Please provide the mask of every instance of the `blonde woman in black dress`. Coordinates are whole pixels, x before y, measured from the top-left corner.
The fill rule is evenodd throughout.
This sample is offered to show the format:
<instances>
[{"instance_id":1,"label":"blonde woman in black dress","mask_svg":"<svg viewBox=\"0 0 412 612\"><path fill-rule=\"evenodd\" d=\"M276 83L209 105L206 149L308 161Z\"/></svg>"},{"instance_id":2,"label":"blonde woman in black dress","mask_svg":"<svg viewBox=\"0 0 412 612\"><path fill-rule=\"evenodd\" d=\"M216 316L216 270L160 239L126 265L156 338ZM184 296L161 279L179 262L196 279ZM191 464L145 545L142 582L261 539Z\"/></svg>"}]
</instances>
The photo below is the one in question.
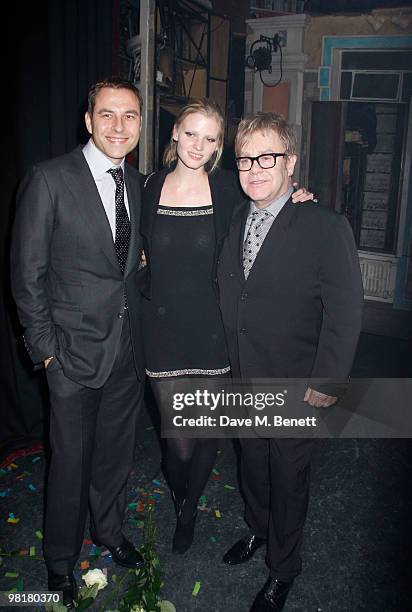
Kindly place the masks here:
<instances>
[{"instance_id":1,"label":"blonde woman in black dress","mask_svg":"<svg viewBox=\"0 0 412 612\"><path fill-rule=\"evenodd\" d=\"M144 249L148 267L148 283L144 291L143 326L147 373L161 416L172 411L172 399L176 381L187 380L189 390L191 377L213 378L230 376L230 367L219 306L216 282L216 266L223 241L228 232L233 210L243 199L235 173L218 169L218 164L223 150L224 120L217 103L207 99L195 99L182 108L175 121L171 141L164 155L164 169L146 179L141 229L144 239ZM164 460L165 475L172 492L177 518L177 523L173 539L173 552L184 553L192 544L198 503L215 462L218 448L217 439L167 438ZM304 189L296 194L303 199L310 197Z\"/></svg>"}]
</instances>

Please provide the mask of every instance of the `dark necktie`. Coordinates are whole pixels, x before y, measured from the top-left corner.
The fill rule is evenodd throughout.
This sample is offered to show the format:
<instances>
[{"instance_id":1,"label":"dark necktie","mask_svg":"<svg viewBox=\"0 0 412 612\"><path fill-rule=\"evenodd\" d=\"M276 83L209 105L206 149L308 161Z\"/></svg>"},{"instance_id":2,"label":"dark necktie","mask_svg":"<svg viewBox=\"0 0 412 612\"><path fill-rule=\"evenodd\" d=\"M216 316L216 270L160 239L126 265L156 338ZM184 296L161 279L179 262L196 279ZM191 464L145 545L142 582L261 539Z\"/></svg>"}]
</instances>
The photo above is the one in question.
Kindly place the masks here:
<instances>
[{"instance_id":1,"label":"dark necktie","mask_svg":"<svg viewBox=\"0 0 412 612\"><path fill-rule=\"evenodd\" d=\"M116 186L115 197L115 249L121 271L124 273L126 265L131 232L130 222L124 202L124 182L123 171L121 167L109 169L107 172L111 174Z\"/></svg>"},{"instance_id":2,"label":"dark necktie","mask_svg":"<svg viewBox=\"0 0 412 612\"><path fill-rule=\"evenodd\" d=\"M256 257L262 243L262 239L260 235L260 231L265 220L270 215L267 211L260 209L252 213L252 219L244 242L243 251L243 263L245 280L247 279Z\"/></svg>"}]
</instances>

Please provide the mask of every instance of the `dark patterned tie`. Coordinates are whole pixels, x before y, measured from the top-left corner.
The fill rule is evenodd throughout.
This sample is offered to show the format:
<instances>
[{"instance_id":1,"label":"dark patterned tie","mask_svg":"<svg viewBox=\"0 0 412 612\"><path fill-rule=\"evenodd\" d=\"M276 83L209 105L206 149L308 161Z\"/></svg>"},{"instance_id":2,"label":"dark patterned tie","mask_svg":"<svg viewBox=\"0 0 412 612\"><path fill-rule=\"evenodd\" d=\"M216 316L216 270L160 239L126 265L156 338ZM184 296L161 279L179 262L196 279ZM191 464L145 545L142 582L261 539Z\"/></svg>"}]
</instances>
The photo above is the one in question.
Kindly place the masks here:
<instances>
[{"instance_id":1,"label":"dark patterned tie","mask_svg":"<svg viewBox=\"0 0 412 612\"><path fill-rule=\"evenodd\" d=\"M252 218L243 246L243 263L245 280L247 279L261 245L262 241L260 234L260 231L265 220L269 215L269 213L263 209L252 212Z\"/></svg>"},{"instance_id":2,"label":"dark patterned tie","mask_svg":"<svg viewBox=\"0 0 412 612\"><path fill-rule=\"evenodd\" d=\"M115 248L120 268L123 274L125 270L131 233L130 221L127 212L124 201L124 182L123 171L121 167L113 168L107 171L112 177L116 185L115 198L115 219L116 223L115 232Z\"/></svg>"}]
</instances>

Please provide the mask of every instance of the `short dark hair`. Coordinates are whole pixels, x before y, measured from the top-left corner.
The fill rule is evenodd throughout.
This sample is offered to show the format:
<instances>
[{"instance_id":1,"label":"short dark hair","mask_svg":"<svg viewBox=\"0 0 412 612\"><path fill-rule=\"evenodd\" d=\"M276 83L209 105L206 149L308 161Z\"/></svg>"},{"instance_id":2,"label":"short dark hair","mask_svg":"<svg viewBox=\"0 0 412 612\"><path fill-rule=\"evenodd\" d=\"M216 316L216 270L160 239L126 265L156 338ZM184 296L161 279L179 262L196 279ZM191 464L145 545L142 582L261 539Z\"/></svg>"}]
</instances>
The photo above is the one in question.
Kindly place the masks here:
<instances>
[{"instance_id":1,"label":"short dark hair","mask_svg":"<svg viewBox=\"0 0 412 612\"><path fill-rule=\"evenodd\" d=\"M117 76L110 76L112 77L107 77L96 83L90 88L88 96L88 112L91 116L94 110L96 97L99 92L104 88L121 89L127 89L135 94L139 102L140 110L142 112L143 103L143 99L140 91L132 82Z\"/></svg>"}]
</instances>

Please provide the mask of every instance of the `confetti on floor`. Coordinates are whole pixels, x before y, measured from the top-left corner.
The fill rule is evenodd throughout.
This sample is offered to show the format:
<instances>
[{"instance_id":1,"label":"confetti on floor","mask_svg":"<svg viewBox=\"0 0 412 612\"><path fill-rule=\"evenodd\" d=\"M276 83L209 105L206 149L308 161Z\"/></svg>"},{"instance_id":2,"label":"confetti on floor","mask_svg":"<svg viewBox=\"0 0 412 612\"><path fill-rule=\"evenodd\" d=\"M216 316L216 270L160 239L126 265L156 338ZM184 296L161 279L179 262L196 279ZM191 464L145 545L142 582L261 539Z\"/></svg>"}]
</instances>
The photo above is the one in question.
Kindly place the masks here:
<instances>
[{"instance_id":1,"label":"confetti on floor","mask_svg":"<svg viewBox=\"0 0 412 612\"><path fill-rule=\"evenodd\" d=\"M200 581L196 581L192 592L192 596L196 597L197 596L199 592L201 587L201 583Z\"/></svg>"},{"instance_id":2,"label":"confetti on floor","mask_svg":"<svg viewBox=\"0 0 412 612\"><path fill-rule=\"evenodd\" d=\"M17 524L20 520L20 518L16 517L15 517L14 513L9 513L9 518L8 516L7 522L11 524Z\"/></svg>"},{"instance_id":3,"label":"confetti on floor","mask_svg":"<svg viewBox=\"0 0 412 612\"><path fill-rule=\"evenodd\" d=\"M127 521L129 524L138 525L139 521L137 519L129 518Z\"/></svg>"},{"instance_id":4,"label":"confetti on floor","mask_svg":"<svg viewBox=\"0 0 412 612\"><path fill-rule=\"evenodd\" d=\"M17 480L18 481L23 479L27 476L31 476L33 474L30 472L25 471L15 476L15 480Z\"/></svg>"}]
</instances>

